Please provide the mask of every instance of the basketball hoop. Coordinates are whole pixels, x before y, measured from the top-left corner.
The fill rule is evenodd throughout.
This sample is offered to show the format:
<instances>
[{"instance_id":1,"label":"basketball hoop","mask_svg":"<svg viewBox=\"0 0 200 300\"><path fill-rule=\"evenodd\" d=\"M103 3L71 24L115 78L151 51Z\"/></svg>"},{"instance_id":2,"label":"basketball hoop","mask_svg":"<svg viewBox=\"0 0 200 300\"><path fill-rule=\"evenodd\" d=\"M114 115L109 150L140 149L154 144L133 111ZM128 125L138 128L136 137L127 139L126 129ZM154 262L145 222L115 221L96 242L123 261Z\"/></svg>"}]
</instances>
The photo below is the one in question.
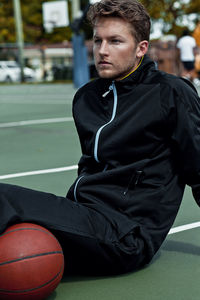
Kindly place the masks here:
<instances>
[{"instance_id":1,"label":"basketball hoop","mask_svg":"<svg viewBox=\"0 0 200 300\"><path fill-rule=\"evenodd\" d=\"M54 27L54 22L53 21L51 22L50 20L48 23L47 21L44 25L45 31L48 33L52 33L53 32L55 25Z\"/></svg>"},{"instance_id":2,"label":"basketball hoop","mask_svg":"<svg viewBox=\"0 0 200 300\"><path fill-rule=\"evenodd\" d=\"M55 27L65 27L69 25L68 11L68 7L67 2L66 0L60 0L62 1L58 1L44 2L42 6L43 12L43 24L46 32L51 33Z\"/></svg>"}]
</instances>

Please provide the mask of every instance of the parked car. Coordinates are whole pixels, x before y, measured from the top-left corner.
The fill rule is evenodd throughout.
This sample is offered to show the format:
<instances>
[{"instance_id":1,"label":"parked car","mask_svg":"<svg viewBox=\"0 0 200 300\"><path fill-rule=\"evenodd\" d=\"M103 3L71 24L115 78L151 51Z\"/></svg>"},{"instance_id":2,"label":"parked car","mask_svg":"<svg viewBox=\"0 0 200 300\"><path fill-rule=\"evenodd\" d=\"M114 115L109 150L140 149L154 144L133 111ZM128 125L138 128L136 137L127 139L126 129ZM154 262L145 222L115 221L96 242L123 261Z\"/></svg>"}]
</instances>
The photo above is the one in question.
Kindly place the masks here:
<instances>
[{"instance_id":1,"label":"parked car","mask_svg":"<svg viewBox=\"0 0 200 300\"><path fill-rule=\"evenodd\" d=\"M0 82L20 82L21 74L21 70L19 64L15 61L0 61ZM35 81L36 79L35 71L33 69L26 67L24 67L24 77L25 81Z\"/></svg>"}]
</instances>

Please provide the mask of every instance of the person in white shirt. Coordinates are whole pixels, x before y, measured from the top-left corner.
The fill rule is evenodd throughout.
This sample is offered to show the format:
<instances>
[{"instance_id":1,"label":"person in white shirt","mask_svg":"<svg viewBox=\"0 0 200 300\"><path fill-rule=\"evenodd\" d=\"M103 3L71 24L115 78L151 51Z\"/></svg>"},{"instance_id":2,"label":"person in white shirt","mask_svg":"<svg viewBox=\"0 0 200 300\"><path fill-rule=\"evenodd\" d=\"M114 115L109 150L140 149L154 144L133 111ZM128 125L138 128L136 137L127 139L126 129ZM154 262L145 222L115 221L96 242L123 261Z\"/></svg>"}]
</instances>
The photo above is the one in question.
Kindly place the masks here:
<instances>
[{"instance_id":1,"label":"person in white shirt","mask_svg":"<svg viewBox=\"0 0 200 300\"><path fill-rule=\"evenodd\" d=\"M195 63L195 48L197 47L195 39L191 36L188 30L184 30L183 35L178 41L177 44L177 48L179 49L180 55L180 59L183 65L183 68L182 77L184 77L192 81L192 82L196 83L196 79L198 80L196 75L194 63Z\"/></svg>"}]
</instances>

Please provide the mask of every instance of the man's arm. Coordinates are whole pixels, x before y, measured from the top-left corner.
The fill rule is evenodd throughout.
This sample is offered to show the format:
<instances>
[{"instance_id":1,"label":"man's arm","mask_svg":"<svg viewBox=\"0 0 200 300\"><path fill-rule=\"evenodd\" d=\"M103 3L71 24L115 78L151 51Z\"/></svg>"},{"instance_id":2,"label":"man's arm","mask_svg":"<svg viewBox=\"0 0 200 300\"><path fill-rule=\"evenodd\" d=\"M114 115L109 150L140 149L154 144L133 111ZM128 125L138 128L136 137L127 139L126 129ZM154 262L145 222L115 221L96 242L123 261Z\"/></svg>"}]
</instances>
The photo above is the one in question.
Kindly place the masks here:
<instances>
[{"instance_id":1,"label":"man's arm","mask_svg":"<svg viewBox=\"0 0 200 300\"><path fill-rule=\"evenodd\" d=\"M194 197L198 205L200 206L200 99L198 95L192 86L190 86L184 82L178 81L174 96L173 107L171 104L171 111L173 111L173 121L171 137L176 163L183 181L191 187L193 192Z\"/></svg>"}]
</instances>

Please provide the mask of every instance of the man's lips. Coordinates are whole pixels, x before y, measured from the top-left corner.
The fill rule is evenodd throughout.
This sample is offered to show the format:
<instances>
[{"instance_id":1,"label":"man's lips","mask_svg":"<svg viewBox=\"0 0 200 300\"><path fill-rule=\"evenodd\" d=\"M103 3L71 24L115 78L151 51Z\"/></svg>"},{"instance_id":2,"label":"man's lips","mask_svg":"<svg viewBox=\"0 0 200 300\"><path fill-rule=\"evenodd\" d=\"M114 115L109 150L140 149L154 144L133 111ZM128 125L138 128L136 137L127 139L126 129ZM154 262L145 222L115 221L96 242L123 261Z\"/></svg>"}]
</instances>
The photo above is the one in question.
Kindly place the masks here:
<instances>
[{"instance_id":1,"label":"man's lips","mask_svg":"<svg viewBox=\"0 0 200 300\"><path fill-rule=\"evenodd\" d=\"M105 61L101 61L97 64L102 65L110 65L112 63Z\"/></svg>"},{"instance_id":2,"label":"man's lips","mask_svg":"<svg viewBox=\"0 0 200 300\"><path fill-rule=\"evenodd\" d=\"M98 63L98 67L101 69L110 69L110 66L113 65L109 62L105 61L101 61Z\"/></svg>"}]
</instances>

